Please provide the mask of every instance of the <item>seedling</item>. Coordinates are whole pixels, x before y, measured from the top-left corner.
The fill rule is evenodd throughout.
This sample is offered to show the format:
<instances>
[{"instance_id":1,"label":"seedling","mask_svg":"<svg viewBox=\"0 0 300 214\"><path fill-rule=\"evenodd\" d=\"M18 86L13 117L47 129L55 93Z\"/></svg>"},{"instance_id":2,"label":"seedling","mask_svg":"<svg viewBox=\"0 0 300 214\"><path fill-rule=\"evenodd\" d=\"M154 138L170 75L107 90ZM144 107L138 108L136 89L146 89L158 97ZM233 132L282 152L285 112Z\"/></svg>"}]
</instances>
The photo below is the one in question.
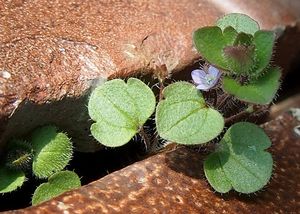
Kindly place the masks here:
<instances>
[{"instance_id":1,"label":"seedling","mask_svg":"<svg viewBox=\"0 0 300 214\"><path fill-rule=\"evenodd\" d=\"M109 81L100 86L93 91L89 100L89 114L95 122L91 127L92 135L101 143L107 146L114 147L121 146L129 142L132 137L138 132L145 140L156 143L160 142L153 136L148 136L143 130L143 126L155 110L155 119L157 133L162 139L186 146L204 144L210 142L215 143L215 151L210 154L204 162L204 170L207 180L217 192L226 193L232 189L241 193L253 193L264 187L270 179L273 166L272 155L265 150L271 145L270 140L261 128L254 124L247 122L239 122L224 130L224 125L231 123L240 116L246 114L258 114L259 105L267 105L271 103L275 96L280 84L280 69L270 64L275 38L275 34L271 31L260 30L258 23L246 15L236 13L227 15L218 20L215 26L204 27L195 31L193 35L194 45L206 62L201 69L194 70L191 74L194 84L182 81L171 84L163 89L164 82L160 70L157 73L160 85L159 101L155 109L155 99L154 94L147 85L134 78L130 78L127 83L119 79ZM224 118L222 114L226 109L228 98L241 104L240 112L228 115ZM225 131L223 138L217 143ZM211 97L215 94L213 102Z\"/></svg>"},{"instance_id":2,"label":"seedling","mask_svg":"<svg viewBox=\"0 0 300 214\"><path fill-rule=\"evenodd\" d=\"M80 180L74 172L62 171L67 165L71 159L73 151L72 143L65 133L59 132L55 126L46 126L35 129L27 141L15 139L8 143L7 155L4 161L5 162L0 168L0 193L6 193L11 192L22 186L26 179L26 175L33 174L39 179L44 179L49 178L49 184L43 184L37 188L33 197L33 205L37 204L56 196L59 194L76 187L80 186Z\"/></svg>"}]
</instances>

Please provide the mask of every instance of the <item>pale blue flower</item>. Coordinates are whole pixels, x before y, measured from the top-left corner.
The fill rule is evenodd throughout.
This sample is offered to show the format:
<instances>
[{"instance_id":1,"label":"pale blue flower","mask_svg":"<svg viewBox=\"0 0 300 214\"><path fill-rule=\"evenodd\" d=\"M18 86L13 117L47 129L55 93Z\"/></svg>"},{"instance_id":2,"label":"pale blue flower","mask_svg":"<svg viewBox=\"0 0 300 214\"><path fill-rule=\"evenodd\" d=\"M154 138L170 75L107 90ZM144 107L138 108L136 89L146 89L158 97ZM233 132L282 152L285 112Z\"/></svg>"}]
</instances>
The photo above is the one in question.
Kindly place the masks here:
<instances>
[{"instance_id":1,"label":"pale blue flower","mask_svg":"<svg viewBox=\"0 0 300 214\"><path fill-rule=\"evenodd\" d=\"M216 85L221 75L221 73L218 69L211 65L210 65L207 70L207 72L203 70L197 69L192 71L191 75L193 80L197 86L196 88L200 90L207 91L212 88Z\"/></svg>"}]
</instances>

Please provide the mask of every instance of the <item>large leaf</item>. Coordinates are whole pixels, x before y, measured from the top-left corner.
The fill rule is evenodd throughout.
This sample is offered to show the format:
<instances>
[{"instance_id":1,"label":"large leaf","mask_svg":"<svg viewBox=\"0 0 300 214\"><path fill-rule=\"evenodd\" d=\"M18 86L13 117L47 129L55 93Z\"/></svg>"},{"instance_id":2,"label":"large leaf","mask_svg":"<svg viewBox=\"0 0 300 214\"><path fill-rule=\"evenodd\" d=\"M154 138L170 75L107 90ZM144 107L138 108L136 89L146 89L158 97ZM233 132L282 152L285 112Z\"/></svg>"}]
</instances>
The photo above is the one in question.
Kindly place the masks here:
<instances>
[{"instance_id":1,"label":"large leaf","mask_svg":"<svg viewBox=\"0 0 300 214\"><path fill-rule=\"evenodd\" d=\"M107 146L114 147L121 146L125 144L138 132L140 128L152 114L155 109L156 100L154 95L150 88L143 82L135 78L129 78L126 84L122 79L117 79L109 81L98 87L93 91L89 100L88 108L90 117L97 122L91 125L91 133L99 142Z\"/></svg>"},{"instance_id":2,"label":"large leaf","mask_svg":"<svg viewBox=\"0 0 300 214\"><path fill-rule=\"evenodd\" d=\"M80 187L81 185L80 179L76 173L71 171L62 171L54 174L50 177L47 183L44 183L39 186L35 191L32 200L32 205L36 205L48 200L61 194L72 189Z\"/></svg>"},{"instance_id":3,"label":"large leaf","mask_svg":"<svg viewBox=\"0 0 300 214\"><path fill-rule=\"evenodd\" d=\"M223 53L224 48L228 47L233 45L237 36L237 32L231 27L226 28L222 33L222 30L218 27L214 26L212 27L205 27L201 28L194 32L193 37L194 44L196 48L205 59L210 63L227 70L229 69L228 64L224 56L224 51Z\"/></svg>"},{"instance_id":4,"label":"large leaf","mask_svg":"<svg viewBox=\"0 0 300 214\"><path fill-rule=\"evenodd\" d=\"M266 104L270 103L273 99L278 89L280 84L279 79L280 81L280 71L278 67L273 67L268 70L265 74L253 80L249 83L245 85L242 85L235 80L229 77L224 77L223 82L223 89L228 93L233 95L239 99L248 102L258 104Z\"/></svg>"},{"instance_id":5,"label":"large leaf","mask_svg":"<svg viewBox=\"0 0 300 214\"><path fill-rule=\"evenodd\" d=\"M236 13L230 13L232 14L228 14L217 20L216 25L222 29L223 31L226 27L230 26L232 27L239 33L243 32L249 34L254 35L254 33L260 29L260 28L257 22L248 16L244 14Z\"/></svg>"},{"instance_id":6,"label":"large leaf","mask_svg":"<svg viewBox=\"0 0 300 214\"><path fill-rule=\"evenodd\" d=\"M200 144L208 142L220 134L224 126L224 120L221 114L217 111L207 106L201 93L192 84L185 82L177 82L166 87L163 92L164 100L160 101L157 107L156 116L156 124L158 133L162 138L181 144Z\"/></svg>"},{"instance_id":7,"label":"large leaf","mask_svg":"<svg viewBox=\"0 0 300 214\"><path fill-rule=\"evenodd\" d=\"M267 184L271 176L273 165L271 154L265 151L271 145L271 141L261 128L251 123L245 122L241 122L235 124L227 130L216 151L207 157L204 163L204 169L206 177L213 188L220 193L225 193L233 189L242 193L251 193L259 190Z\"/></svg>"},{"instance_id":8,"label":"large leaf","mask_svg":"<svg viewBox=\"0 0 300 214\"><path fill-rule=\"evenodd\" d=\"M33 165L33 172L37 177L42 178L46 178L52 175L52 174L61 170L68 164L72 156L73 149L70 141L68 137L63 133L58 133L56 128L53 126L44 126L46 127L39 128L34 131L31 137L31 141L34 152Z\"/></svg>"},{"instance_id":9,"label":"large leaf","mask_svg":"<svg viewBox=\"0 0 300 214\"><path fill-rule=\"evenodd\" d=\"M11 192L15 190L19 187L21 187L26 179L24 172L23 172L20 170L13 170L3 166L1 167L0 168L0 193L6 193Z\"/></svg>"},{"instance_id":10,"label":"large leaf","mask_svg":"<svg viewBox=\"0 0 300 214\"><path fill-rule=\"evenodd\" d=\"M270 31L265 31L259 30L261 31L258 31L254 34L253 43L255 47L254 54L255 60L255 64L252 70L253 74L256 75L260 75L270 62L272 55L275 38L275 36L274 32Z\"/></svg>"}]
</instances>

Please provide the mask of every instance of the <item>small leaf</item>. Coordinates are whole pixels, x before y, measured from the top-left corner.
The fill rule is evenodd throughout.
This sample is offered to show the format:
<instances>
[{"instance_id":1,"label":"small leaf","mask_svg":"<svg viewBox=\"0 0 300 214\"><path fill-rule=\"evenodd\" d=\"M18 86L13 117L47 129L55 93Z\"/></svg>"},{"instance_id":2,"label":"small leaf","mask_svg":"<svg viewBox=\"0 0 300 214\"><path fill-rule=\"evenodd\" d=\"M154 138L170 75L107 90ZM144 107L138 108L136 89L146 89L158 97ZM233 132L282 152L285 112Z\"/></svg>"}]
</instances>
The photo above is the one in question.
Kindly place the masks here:
<instances>
[{"instance_id":1,"label":"small leaf","mask_svg":"<svg viewBox=\"0 0 300 214\"><path fill-rule=\"evenodd\" d=\"M258 79L253 80L246 85L242 85L235 80L229 77L224 77L223 82L223 89L228 93L234 96L243 101L252 103L261 104L266 104L270 103L273 99L278 89L280 84L279 79L280 81L280 71L278 67L273 67L268 70L263 76L258 77Z\"/></svg>"},{"instance_id":2,"label":"small leaf","mask_svg":"<svg viewBox=\"0 0 300 214\"><path fill-rule=\"evenodd\" d=\"M33 172L37 177L42 178L46 178L52 175L52 174L61 170L68 164L72 157L73 148L69 138L63 133L58 133L56 128L53 126L44 126L46 127L39 128L34 131L31 137L31 141L34 152L33 165Z\"/></svg>"},{"instance_id":3,"label":"small leaf","mask_svg":"<svg viewBox=\"0 0 300 214\"><path fill-rule=\"evenodd\" d=\"M255 60L255 65L253 69L252 68L254 74L259 75L265 69L270 62L272 55L273 48L275 39L275 35L274 32L270 31L265 31L259 30L261 31L258 31L254 34L253 43L255 46L254 54Z\"/></svg>"},{"instance_id":4,"label":"small leaf","mask_svg":"<svg viewBox=\"0 0 300 214\"><path fill-rule=\"evenodd\" d=\"M127 143L139 130L139 129L153 113L155 109L156 100L154 95L150 88L143 82L135 78L129 78L126 84L122 79L117 79L109 81L95 89L90 96L88 107L90 117L97 122L91 125L91 134L101 143L107 146L114 147L121 146Z\"/></svg>"},{"instance_id":5,"label":"small leaf","mask_svg":"<svg viewBox=\"0 0 300 214\"><path fill-rule=\"evenodd\" d=\"M11 192L22 186L26 179L24 172L23 172L20 170L13 170L3 166L1 167L0 168L0 193L6 193Z\"/></svg>"},{"instance_id":6,"label":"small leaf","mask_svg":"<svg viewBox=\"0 0 300 214\"><path fill-rule=\"evenodd\" d=\"M260 29L260 28L257 22L248 16L244 14L236 13L230 13L232 14L228 14L217 20L216 25L222 29L223 31L226 27L230 26L234 28L238 33L243 32L249 34L254 35L254 33Z\"/></svg>"},{"instance_id":7,"label":"small leaf","mask_svg":"<svg viewBox=\"0 0 300 214\"><path fill-rule=\"evenodd\" d=\"M201 93L192 84L185 82L177 82L166 87L163 92L165 99L159 102L156 113L156 124L158 133L162 138L181 144L190 144L188 145L206 143L219 135L224 126L224 120L221 114L217 111L207 106Z\"/></svg>"},{"instance_id":8,"label":"small leaf","mask_svg":"<svg viewBox=\"0 0 300 214\"><path fill-rule=\"evenodd\" d=\"M212 27L205 27L201 28L194 32L193 36L193 40L196 48L205 59L210 63L217 66L222 68L228 70L228 65L226 59L224 58L223 51L227 46L229 46L233 45L235 40L237 36L237 32L231 27L226 28L222 33L221 29L218 27L214 26Z\"/></svg>"},{"instance_id":9,"label":"small leaf","mask_svg":"<svg viewBox=\"0 0 300 214\"><path fill-rule=\"evenodd\" d=\"M5 164L8 168L16 170L20 170L24 171L31 170L33 155L32 147L28 142L16 139L14 139L9 142L8 143L7 156L6 154Z\"/></svg>"},{"instance_id":10,"label":"small leaf","mask_svg":"<svg viewBox=\"0 0 300 214\"><path fill-rule=\"evenodd\" d=\"M266 185L271 177L273 162L271 154L265 151L271 145L271 141L261 128L251 123L245 122L241 122L235 124L228 129L220 143L218 148L215 153L210 154L204 162L204 171L210 185L217 191L224 194L232 189L242 193L252 193L258 191Z\"/></svg>"},{"instance_id":11,"label":"small leaf","mask_svg":"<svg viewBox=\"0 0 300 214\"><path fill-rule=\"evenodd\" d=\"M39 186L35 191L32 200L32 205L36 205L55 197L67 191L80 187L81 185L80 179L76 173L71 171L62 171L54 174L50 177L47 183L44 183Z\"/></svg>"}]
</instances>

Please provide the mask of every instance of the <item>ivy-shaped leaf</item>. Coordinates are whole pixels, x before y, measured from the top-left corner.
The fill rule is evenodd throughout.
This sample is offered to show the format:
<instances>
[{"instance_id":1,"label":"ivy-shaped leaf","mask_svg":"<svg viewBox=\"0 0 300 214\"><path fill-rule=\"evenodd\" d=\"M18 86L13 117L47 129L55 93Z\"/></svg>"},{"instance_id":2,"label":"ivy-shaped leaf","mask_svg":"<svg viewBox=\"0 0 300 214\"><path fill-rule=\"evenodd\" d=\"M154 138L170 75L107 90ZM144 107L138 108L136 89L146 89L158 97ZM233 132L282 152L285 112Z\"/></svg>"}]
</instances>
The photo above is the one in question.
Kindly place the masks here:
<instances>
[{"instance_id":1,"label":"ivy-shaped leaf","mask_svg":"<svg viewBox=\"0 0 300 214\"><path fill-rule=\"evenodd\" d=\"M24 172L23 172L20 170L13 170L3 166L1 167L0 168L0 193L6 193L11 192L22 186L26 179Z\"/></svg>"},{"instance_id":2,"label":"ivy-shaped leaf","mask_svg":"<svg viewBox=\"0 0 300 214\"><path fill-rule=\"evenodd\" d=\"M80 179L76 173L71 171L62 171L54 174L50 177L47 183L44 183L39 186L35 191L32 200L32 205L36 205L55 197L67 191L80 187L81 185Z\"/></svg>"},{"instance_id":3,"label":"ivy-shaped leaf","mask_svg":"<svg viewBox=\"0 0 300 214\"><path fill-rule=\"evenodd\" d=\"M228 129L215 152L209 155L207 159L204 162L204 171L210 185L218 192L225 193L233 189L241 193L253 193L263 188L268 182L271 176L273 164L272 155L264 150L271 146L271 141L261 128L251 123L245 122L241 122L235 124Z\"/></svg>"},{"instance_id":4,"label":"ivy-shaped leaf","mask_svg":"<svg viewBox=\"0 0 300 214\"><path fill-rule=\"evenodd\" d=\"M226 70L229 70L228 63L224 56L224 48L228 47L233 45L238 34L237 33L232 27L225 28L223 32L222 31L219 27L215 26L211 27L205 27L201 28L194 32L193 37L194 44L196 48L205 59L210 63Z\"/></svg>"},{"instance_id":5,"label":"ivy-shaped leaf","mask_svg":"<svg viewBox=\"0 0 300 214\"><path fill-rule=\"evenodd\" d=\"M32 168L35 175L40 178L46 178L52 175L52 174L61 170L68 164L72 157L73 149L72 144L70 140L66 134L57 132L56 127L52 126L44 126L46 127L39 128L34 131L31 137L31 141L34 152L33 164Z\"/></svg>"},{"instance_id":6,"label":"ivy-shaped leaf","mask_svg":"<svg viewBox=\"0 0 300 214\"><path fill-rule=\"evenodd\" d=\"M243 101L251 103L260 104L264 105L270 103L273 99L279 87L280 83L280 75L281 77L280 71L278 67L272 67L262 76L258 77L258 78L253 80L249 83L245 85L242 85L235 80L229 77L224 77L223 82L223 89L228 93Z\"/></svg>"},{"instance_id":7,"label":"ivy-shaped leaf","mask_svg":"<svg viewBox=\"0 0 300 214\"><path fill-rule=\"evenodd\" d=\"M157 107L156 114L156 124L158 133L162 138L181 144L201 144L209 141L218 136L223 129L224 125L224 120L221 114L217 111L207 106L201 93L192 84L185 82L177 82L166 87L163 92L164 100L160 101Z\"/></svg>"},{"instance_id":8,"label":"ivy-shaped leaf","mask_svg":"<svg viewBox=\"0 0 300 214\"><path fill-rule=\"evenodd\" d=\"M91 125L91 133L101 144L112 147L122 146L128 142L138 132L140 128L153 113L155 109L156 99L151 89L144 83L142 81L135 78L129 78L126 84L122 79L117 79L109 81L98 87L93 91L89 100L88 107L90 117L97 122Z\"/></svg>"},{"instance_id":9,"label":"ivy-shaped leaf","mask_svg":"<svg viewBox=\"0 0 300 214\"><path fill-rule=\"evenodd\" d=\"M236 13L230 13L232 14L228 14L217 20L216 25L222 29L223 31L226 27L230 26L232 27L239 33L243 32L249 34L254 35L254 33L260 29L259 24L254 20L250 17L244 14Z\"/></svg>"}]
</instances>

